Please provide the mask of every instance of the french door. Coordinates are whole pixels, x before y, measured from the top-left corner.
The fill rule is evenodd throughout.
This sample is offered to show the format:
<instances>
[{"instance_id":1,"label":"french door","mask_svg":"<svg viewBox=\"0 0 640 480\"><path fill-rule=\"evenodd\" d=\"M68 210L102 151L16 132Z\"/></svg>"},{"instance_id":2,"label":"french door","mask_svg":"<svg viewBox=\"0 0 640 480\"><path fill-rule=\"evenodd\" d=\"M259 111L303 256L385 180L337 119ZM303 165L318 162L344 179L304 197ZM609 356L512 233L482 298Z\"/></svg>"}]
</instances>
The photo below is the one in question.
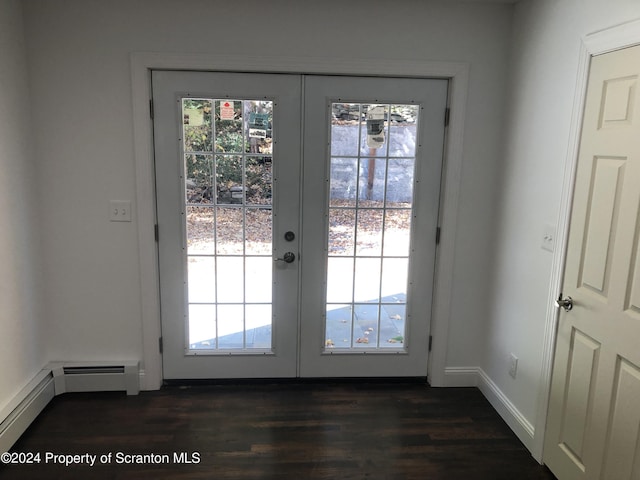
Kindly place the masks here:
<instances>
[{"instance_id":1,"label":"french door","mask_svg":"<svg viewBox=\"0 0 640 480\"><path fill-rule=\"evenodd\" d=\"M447 80L160 71L152 72L159 261L163 342L164 379L313 377L426 376L429 328L447 89Z\"/></svg>"}]
</instances>

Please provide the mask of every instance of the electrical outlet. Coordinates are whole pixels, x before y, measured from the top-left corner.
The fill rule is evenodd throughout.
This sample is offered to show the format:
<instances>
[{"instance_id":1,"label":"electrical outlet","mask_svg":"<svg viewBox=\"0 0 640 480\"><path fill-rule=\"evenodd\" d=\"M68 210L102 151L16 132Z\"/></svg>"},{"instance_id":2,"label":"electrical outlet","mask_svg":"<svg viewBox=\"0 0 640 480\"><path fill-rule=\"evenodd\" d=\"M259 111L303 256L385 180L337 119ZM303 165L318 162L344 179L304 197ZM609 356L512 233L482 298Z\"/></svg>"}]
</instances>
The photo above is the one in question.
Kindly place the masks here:
<instances>
[{"instance_id":1,"label":"electrical outlet","mask_svg":"<svg viewBox=\"0 0 640 480\"><path fill-rule=\"evenodd\" d=\"M555 226L550 225L544 225L542 240L541 244L541 248L550 252L554 251L556 232Z\"/></svg>"},{"instance_id":2,"label":"electrical outlet","mask_svg":"<svg viewBox=\"0 0 640 480\"><path fill-rule=\"evenodd\" d=\"M509 375L513 378L515 379L517 374L518 360L518 359L512 352L509 357Z\"/></svg>"},{"instance_id":3,"label":"electrical outlet","mask_svg":"<svg viewBox=\"0 0 640 480\"><path fill-rule=\"evenodd\" d=\"M110 216L110 222L131 222L131 201L119 201L113 200L109 202Z\"/></svg>"}]
</instances>

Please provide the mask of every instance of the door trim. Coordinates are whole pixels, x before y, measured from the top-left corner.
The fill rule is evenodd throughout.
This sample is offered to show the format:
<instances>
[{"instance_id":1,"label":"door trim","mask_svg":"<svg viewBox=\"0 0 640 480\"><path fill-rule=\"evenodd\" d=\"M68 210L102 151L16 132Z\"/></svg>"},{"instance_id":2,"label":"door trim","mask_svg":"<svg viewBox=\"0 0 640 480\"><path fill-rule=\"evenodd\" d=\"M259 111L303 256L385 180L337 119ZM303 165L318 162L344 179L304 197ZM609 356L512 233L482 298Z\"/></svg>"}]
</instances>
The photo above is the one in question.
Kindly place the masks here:
<instances>
[{"instance_id":1,"label":"door trim","mask_svg":"<svg viewBox=\"0 0 640 480\"><path fill-rule=\"evenodd\" d=\"M444 386L455 249L454 244L458 214L469 72L469 64L460 62L417 62L393 60L337 59L332 58L228 56L201 54L149 53L133 52L130 57L132 90L134 150L136 180L136 199L141 298L141 315L143 339L141 386L143 390L160 389L163 380L161 355L158 347L161 332L158 265L154 229L156 220L154 180L152 124L149 105L151 94L150 71L154 69L275 73L319 74L411 77L420 78L445 78L450 80L450 120L446 134L440 214L441 240L437 257L431 333L434 338L429 361L429 379L432 386Z\"/></svg>"},{"instance_id":2,"label":"door trim","mask_svg":"<svg viewBox=\"0 0 640 480\"><path fill-rule=\"evenodd\" d=\"M538 462L543 463L543 449L551 383L551 378L559 312L554 303L562 289L567 249L569 226L578 157L582 121L584 112L589 70L592 57L620 49L640 44L640 19L591 33L582 38L576 81L576 87L573 104L568 146L563 179L560 205L557 224L557 247L553 253L551 276L549 286L543 342L543 350L538 397L538 407L531 453Z\"/></svg>"}]
</instances>

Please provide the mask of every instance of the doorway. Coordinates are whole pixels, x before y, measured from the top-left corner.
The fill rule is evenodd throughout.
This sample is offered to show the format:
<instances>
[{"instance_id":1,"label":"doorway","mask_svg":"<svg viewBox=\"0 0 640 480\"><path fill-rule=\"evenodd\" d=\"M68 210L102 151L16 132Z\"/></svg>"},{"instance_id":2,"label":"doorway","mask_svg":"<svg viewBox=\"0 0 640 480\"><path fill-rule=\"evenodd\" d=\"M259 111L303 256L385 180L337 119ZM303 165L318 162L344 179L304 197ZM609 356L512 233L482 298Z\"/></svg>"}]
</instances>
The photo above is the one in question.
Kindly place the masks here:
<instances>
[{"instance_id":1,"label":"doorway","mask_svg":"<svg viewBox=\"0 0 640 480\"><path fill-rule=\"evenodd\" d=\"M153 71L155 169L157 197L164 379L337 376L426 376L430 316L447 91L447 80Z\"/></svg>"}]
</instances>

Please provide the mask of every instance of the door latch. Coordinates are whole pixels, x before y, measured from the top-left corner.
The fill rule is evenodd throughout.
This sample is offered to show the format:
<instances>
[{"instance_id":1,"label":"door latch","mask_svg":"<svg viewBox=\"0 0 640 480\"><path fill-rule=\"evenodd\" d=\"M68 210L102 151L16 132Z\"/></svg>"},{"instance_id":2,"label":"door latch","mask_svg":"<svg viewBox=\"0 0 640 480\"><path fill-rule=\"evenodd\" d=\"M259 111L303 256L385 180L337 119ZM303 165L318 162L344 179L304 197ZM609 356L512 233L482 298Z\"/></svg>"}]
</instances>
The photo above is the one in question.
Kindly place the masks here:
<instances>
[{"instance_id":1,"label":"door latch","mask_svg":"<svg viewBox=\"0 0 640 480\"><path fill-rule=\"evenodd\" d=\"M555 306L558 308L562 307L567 312L569 312L573 307L573 301L571 297L569 296L562 298L562 293L558 298L555 303Z\"/></svg>"},{"instance_id":2,"label":"door latch","mask_svg":"<svg viewBox=\"0 0 640 480\"><path fill-rule=\"evenodd\" d=\"M282 258L277 258L273 261L279 262L277 261L282 261L286 263L291 263L295 261L296 257L296 255L292 252L286 252L283 256Z\"/></svg>"}]
</instances>

